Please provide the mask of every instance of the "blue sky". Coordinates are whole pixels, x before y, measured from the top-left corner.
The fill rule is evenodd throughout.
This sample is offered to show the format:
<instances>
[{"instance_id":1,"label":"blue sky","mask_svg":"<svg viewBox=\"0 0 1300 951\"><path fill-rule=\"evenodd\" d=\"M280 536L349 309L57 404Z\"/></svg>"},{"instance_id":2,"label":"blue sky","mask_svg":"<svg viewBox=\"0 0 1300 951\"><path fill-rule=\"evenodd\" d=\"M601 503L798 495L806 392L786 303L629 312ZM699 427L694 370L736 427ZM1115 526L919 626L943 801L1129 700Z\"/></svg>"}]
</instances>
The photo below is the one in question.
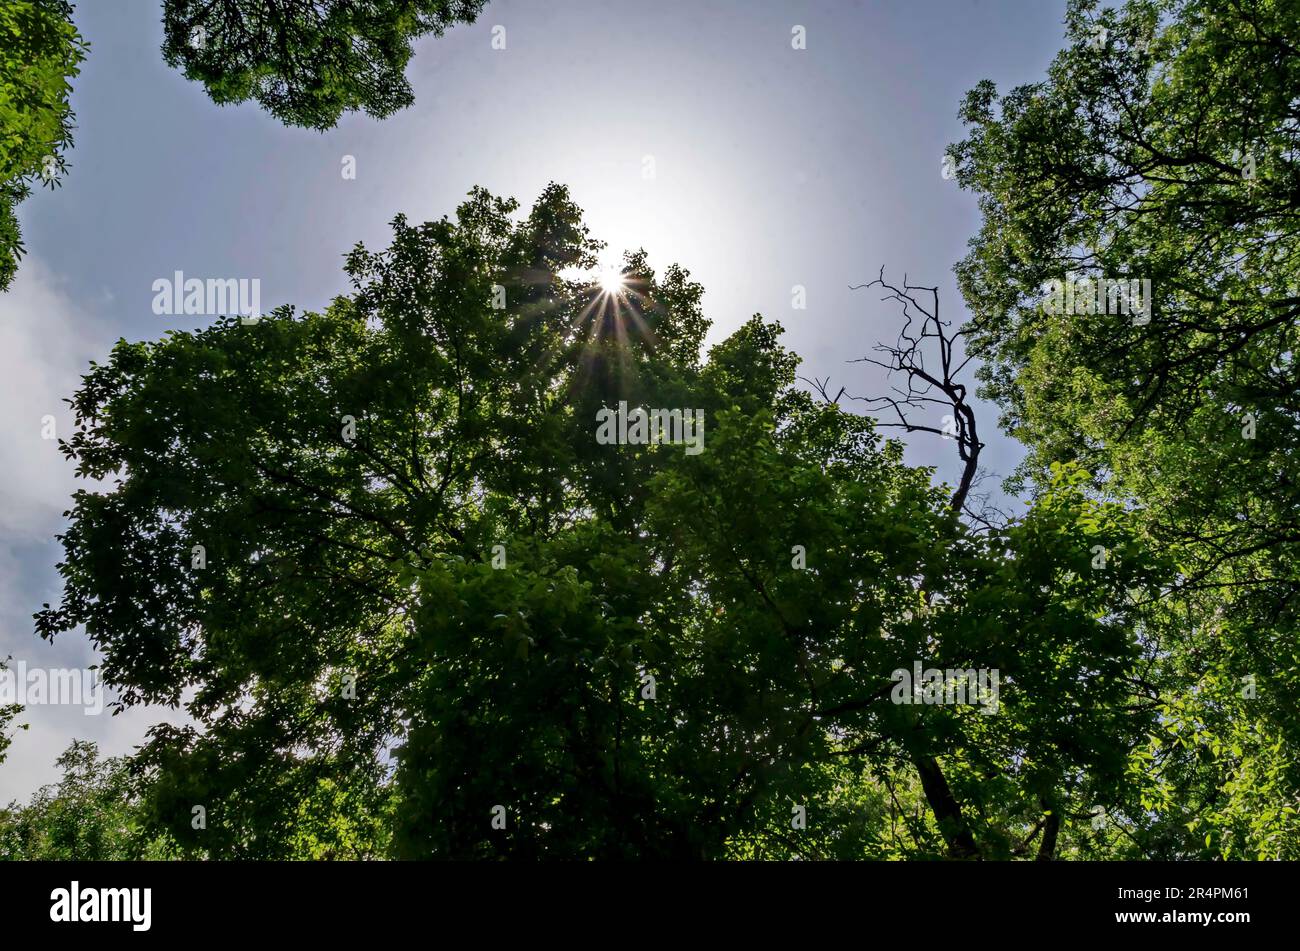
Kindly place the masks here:
<instances>
[{"instance_id":1,"label":"blue sky","mask_svg":"<svg viewBox=\"0 0 1300 951\"><path fill-rule=\"evenodd\" d=\"M419 222L449 214L475 184L530 205L549 180L568 184L592 231L616 252L644 245L655 268L679 262L702 284L716 342L757 312L781 322L807 376L829 377L859 395L884 391L878 372L847 362L896 334L898 311L872 291L850 291L885 267L890 277L939 286L946 317L963 317L951 272L979 224L975 201L939 174L944 147L963 137L956 113L962 94L985 77L1004 88L1040 78L1061 43L1064 0L770 0L491 0L478 22L417 43L409 73L416 105L383 122L354 114L325 134L283 127L253 104L219 107L162 61L159 0L82 1L74 18L92 48L72 96L78 127L64 187L35 194L19 211L29 252L0 312L0 653L38 667L94 664L93 650L78 632L47 645L32 634L31 613L59 595L57 532L75 480L53 443L40 439L41 417L54 414L63 436L70 425L65 405L89 359L103 358L117 338L151 339L210 319L152 313L152 281L173 275L260 278L263 310L285 303L316 310L347 289L342 257L357 241L383 248L396 213ZM181 719L175 710L138 709L116 718L45 705L29 708L0 773L0 804L57 778L52 762L74 736L97 740L106 753L127 753L153 722ZM987 468L1005 476L1019 457L984 410ZM954 474L954 444L917 436L907 458ZM791 309L793 286L806 287L807 309ZM806 50L791 49L791 30L805 27ZM356 158L355 180L340 175L345 155ZM506 49L491 48L495 26L505 27ZM646 156L653 157L655 178L641 176Z\"/></svg>"}]
</instances>

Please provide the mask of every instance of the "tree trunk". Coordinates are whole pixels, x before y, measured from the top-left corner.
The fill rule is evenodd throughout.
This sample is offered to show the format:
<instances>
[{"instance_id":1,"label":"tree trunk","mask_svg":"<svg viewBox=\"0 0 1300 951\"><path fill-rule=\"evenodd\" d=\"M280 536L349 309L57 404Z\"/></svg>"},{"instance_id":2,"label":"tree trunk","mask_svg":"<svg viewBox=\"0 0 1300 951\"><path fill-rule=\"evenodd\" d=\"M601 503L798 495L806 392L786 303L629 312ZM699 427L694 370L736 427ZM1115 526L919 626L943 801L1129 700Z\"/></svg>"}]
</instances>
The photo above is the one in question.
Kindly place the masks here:
<instances>
[{"instance_id":1,"label":"tree trunk","mask_svg":"<svg viewBox=\"0 0 1300 951\"><path fill-rule=\"evenodd\" d=\"M979 848L963 817L960 805L955 799L939 765L934 757L917 753L911 757L919 775L926 798L933 812L950 854L953 858L976 859L981 857Z\"/></svg>"}]
</instances>

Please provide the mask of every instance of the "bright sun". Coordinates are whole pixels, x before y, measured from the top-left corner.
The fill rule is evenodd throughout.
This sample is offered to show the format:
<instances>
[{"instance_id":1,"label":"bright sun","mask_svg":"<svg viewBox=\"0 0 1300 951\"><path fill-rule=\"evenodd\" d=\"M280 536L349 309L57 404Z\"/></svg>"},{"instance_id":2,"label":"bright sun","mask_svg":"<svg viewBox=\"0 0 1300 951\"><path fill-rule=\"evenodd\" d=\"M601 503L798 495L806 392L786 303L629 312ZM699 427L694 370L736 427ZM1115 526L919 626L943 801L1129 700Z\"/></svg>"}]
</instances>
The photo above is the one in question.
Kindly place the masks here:
<instances>
[{"instance_id":1,"label":"bright sun","mask_svg":"<svg viewBox=\"0 0 1300 951\"><path fill-rule=\"evenodd\" d=\"M617 295L623 290L625 285L624 276L620 268L614 267L608 267L601 274L599 282L602 289L607 295Z\"/></svg>"}]
</instances>

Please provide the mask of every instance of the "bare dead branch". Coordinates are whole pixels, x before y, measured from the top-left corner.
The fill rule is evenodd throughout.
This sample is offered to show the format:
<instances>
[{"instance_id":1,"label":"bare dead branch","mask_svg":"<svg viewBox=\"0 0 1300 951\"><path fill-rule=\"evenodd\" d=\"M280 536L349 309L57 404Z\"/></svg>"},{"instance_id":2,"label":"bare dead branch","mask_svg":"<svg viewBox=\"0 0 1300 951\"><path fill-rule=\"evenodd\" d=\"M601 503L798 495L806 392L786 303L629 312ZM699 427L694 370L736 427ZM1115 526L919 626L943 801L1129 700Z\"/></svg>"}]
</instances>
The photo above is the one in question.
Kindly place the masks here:
<instances>
[{"instance_id":1,"label":"bare dead branch","mask_svg":"<svg viewBox=\"0 0 1300 951\"><path fill-rule=\"evenodd\" d=\"M871 412L889 409L899 421L877 424L883 427L903 428L908 432L927 432L954 439L964 468L948 505L951 511L987 524L987 498L982 512L970 512L967 508L968 498L977 478L979 455L985 444L979 439L976 419L966 386L957 379L973 357L968 355L957 359L957 342L968 334L966 326L954 330L941 318L938 286L911 285L906 274L900 287L887 282L883 265L875 281L849 287L854 290L878 287L886 292L880 300L901 303L904 321L894 344L877 344L872 351L880 356L862 357L848 362L866 363L883 368L889 378L902 373L907 388L891 387L898 396L848 397L866 404ZM952 410L944 415L941 427L915 422L912 414L934 404ZM929 296L924 305L917 294ZM932 354L931 366L927 366L927 354ZM842 387L834 402L845 393ZM820 390L825 398L825 384Z\"/></svg>"}]
</instances>

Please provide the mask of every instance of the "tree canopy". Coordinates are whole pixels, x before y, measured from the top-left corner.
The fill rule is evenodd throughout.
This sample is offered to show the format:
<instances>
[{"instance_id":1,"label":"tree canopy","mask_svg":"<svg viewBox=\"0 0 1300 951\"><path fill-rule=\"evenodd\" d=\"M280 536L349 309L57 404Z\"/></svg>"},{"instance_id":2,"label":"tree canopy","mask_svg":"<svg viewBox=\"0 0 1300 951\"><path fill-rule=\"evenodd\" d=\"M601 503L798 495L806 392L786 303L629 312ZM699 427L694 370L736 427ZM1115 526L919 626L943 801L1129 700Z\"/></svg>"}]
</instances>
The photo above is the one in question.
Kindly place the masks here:
<instances>
[{"instance_id":1,"label":"tree canopy","mask_svg":"<svg viewBox=\"0 0 1300 951\"><path fill-rule=\"evenodd\" d=\"M171 854L165 839L152 839L142 828L138 797L126 758L101 758L96 744L75 739L56 762L63 774L59 784L40 788L27 804L12 803L0 811L0 860L56 860L103 861L168 858Z\"/></svg>"},{"instance_id":2,"label":"tree canopy","mask_svg":"<svg viewBox=\"0 0 1300 951\"><path fill-rule=\"evenodd\" d=\"M1291 0L1135 0L1117 11L1074 0L1067 18L1069 41L1043 80L999 95L989 82L971 91L961 111L971 134L953 149L960 183L978 194L984 222L959 270L986 392L1004 407L1003 426L1032 450L1015 487L1031 486L1055 465L1072 464L1091 474L1092 491L1133 508L1149 546L1168 555L1179 571L1171 592L1151 603L1142 625L1145 703L1160 710L1160 724L1140 753L1141 794L1127 812L1143 839L1172 849L1192 830L1213 855L1297 857L1300 730L1293 698L1300 670L1296 596L1300 586L1300 404L1295 356L1299 310L1300 108L1300 5ZM1150 281L1144 320L1085 299L1071 309L1044 304L1044 286L1054 280L1092 286L1104 279Z\"/></svg>"},{"instance_id":3,"label":"tree canopy","mask_svg":"<svg viewBox=\"0 0 1300 951\"><path fill-rule=\"evenodd\" d=\"M283 308L254 325L234 319L151 343L120 342L73 399L78 429L62 446L84 477L111 480L108 491L78 491L64 545L65 598L37 618L46 637L84 625L124 703L184 701L194 727L157 726L139 757L150 821L189 854L233 856L1008 856L1076 847L1072 822L1120 778L1154 714L1128 710L1139 660L1128 590L1159 582L1160 559L1141 555L1124 507L1091 501L1066 469L1027 517L999 531L970 530L926 469L909 468L870 422L796 387L797 357L779 345L780 327L756 316L702 357L701 288L678 266L655 275L640 252L625 258L626 291L610 296L580 276L600 251L563 188L553 185L519 221L515 203L476 190L452 218L413 226L399 216L387 250L355 249L346 263L355 290L318 314ZM678 445L603 445L594 438L599 410L617 404L703 411L704 451L691 455ZM997 716L975 704L917 706L896 703L892 671L929 666L1002 672ZM1090 570L1094 544L1117 553L1111 571ZM193 806L205 807L207 827L192 828Z\"/></svg>"},{"instance_id":4,"label":"tree canopy","mask_svg":"<svg viewBox=\"0 0 1300 951\"><path fill-rule=\"evenodd\" d=\"M473 22L487 0L221 0L165 0L163 57L169 65L182 69L186 77L203 83L212 100L220 105L254 100L283 123L321 130L333 127L345 112L362 111L376 118L386 117L414 102L412 90L404 74L415 39L428 34L441 35L450 25Z\"/></svg>"},{"instance_id":5,"label":"tree canopy","mask_svg":"<svg viewBox=\"0 0 1300 951\"><path fill-rule=\"evenodd\" d=\"M185 708L187 726L157 725L130 761L102 761L84 744L64 754L65 783L0 816L0 848L20 853L258 858L1300 858L1297 571L1300 411L1297 401L1297 0L1132 0L1118 11L1070 0L1065 47L1042 81L1005 92L981 82L962 103L967 138L950 149L959 183L978 197L983 222L956 274L971 317L957 328L938 320L939 289L871 282L903 309L903 330L874 363L906 379L880 420L844 409L822 381L806 387L779 324L755 315L710 347L700 285L679 265L655 272L643 250L625 255L620 290L592 282L602 250L564 187L550 184L530 209L476 188L452 216L417 225L398 215L387 248L355 247L345 260L351 288L318 313L282 308L148 341L121 341L83 377L62 451L93 486L76 492L62 541L63 597L35 617L44 638L84 629L123 708L153 702ZM348 109L401 105L407 38L477 12L470 4L294 4L328 54L314 80L256 50L203 78L219 102L255 97L284 120L323 129ZM1006 487L1024 502L1014 518L972 511L982 432L960 376L968 358L1028 458ZM906 462L887 426L951 437L963 470L955 487ZM169 45L187 42L201 10L170 2ZM104 802L105 824L66 828L66 803ZM339 79L375 55L397 68L372 84ZM288 4L268 4L245 28L285 30ZM972 674L959 702L921 671ZM951 431L914 414L951 408Z\"/></svg>"},{"instance_id":6,"label":"tree canopy","mask_svg":"<svg viewBox=\"0 0 1300 951\"><path fill-rule=\"evenodd\" d=\"M37 180L51 188L61 183L60 176L67 166L65 153L72 145L73 114L69 106L70 80L77 75L87 48L71 20L72 5L64 0L12 0L0 7L0 212L0 293L8 288L25 253L15 207L30 195L32 183Z\"/></svg>"}]
</instances>

